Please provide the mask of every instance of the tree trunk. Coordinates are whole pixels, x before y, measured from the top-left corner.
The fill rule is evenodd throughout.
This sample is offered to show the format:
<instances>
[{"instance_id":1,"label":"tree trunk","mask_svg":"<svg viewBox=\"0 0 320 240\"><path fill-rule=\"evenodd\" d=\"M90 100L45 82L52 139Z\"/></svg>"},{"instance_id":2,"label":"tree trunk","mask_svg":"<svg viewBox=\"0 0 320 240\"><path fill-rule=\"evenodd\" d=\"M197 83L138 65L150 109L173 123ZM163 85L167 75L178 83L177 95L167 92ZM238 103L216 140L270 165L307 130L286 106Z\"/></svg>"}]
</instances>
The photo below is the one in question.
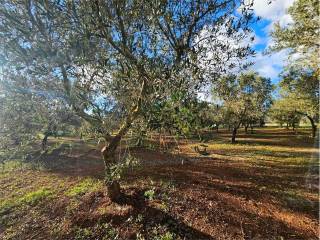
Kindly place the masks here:
<instances>
[{"instance_id":1,"label":"tree trunk","mask_svg":"<svg viewBox=\"0 0 320 240\"><path fill-rule=\"evenodd\" d=\"M113 181L109 183L107 183L107 190L109 199L114 202L118 200L120 197L121 196L120 185L118 181Z\"/></svg>"},{"instance_id":2,"label":"tree trunk","mask_svg":"<svg viewBox=\"0 0 320 240\"><path fill-rule=\"evenodd\" d=\"M115 142L111 141L109 145L104 147L101 152L103 157L105 169L105 174L110 174L110 168L113 164L117 163L116 162L115 152L118 145ZM111 181L106 181L107 192L107 196L109 197L111 201L116 201L120 196L120 185L118 181L117 180L113 180Z\"/></svg>"},{"instance_id":3,"label":"tree trunk","mask_svg":"<svg viewBox=\"0 0 320 240\"><path fill-rule=\"evenodd\" d=\"M306 116L309 120L311 124L312 128L312 137L314 138L316 137L317 127L312 117L310 116L306 113L300 112L301 111L297 111L295 112L301 115Z\"/></svg>"},{"instance_id":4,"label":"tree trunk","mask_svg":"<svg viewBox=\"0 0 320 240\"><path fill-rule=\"evenodd\" d=\"M119 130L116 135L112 137L109 135L106 136L106 140L108 140L109 144L104 146L102 150L101 151L105 167L105 171L106 173L110 172L110 167L114 165L116 163L116 159L115 154L117 147L118 147L123 136L127 133L131 126L134 119L138 116L138 112L141 105L141 100L140 98L137 105L133 106L125 121L121 126ZM116 201L120 196L120 185L118 181L117 180L114 180L106 182L108 193L108 197L109 197L111 201Z\"/></svg>"},{"instance_id":5,"label":"tree trunk","mask_svg":"<svg viewBox=\"0 0 320 240\"><path fill-rule=\"evenodd\" d=\"M260 119L259 123L259 127L263 127L265 124L265 123L264 119Z\"/></svg>"},{"instance_id":6,"label":"tree trunk","mask_svg":"<svg viewBox=\"0 0 320 240\"><path fill-rule=\"evenodd\" d=\"M120 138L116 136L111 141L107 147L107 145L101 150L104 162L105 170L105 174L110 174L112 165L116 163L116 161L115 152L120 142L121 138L119 139ZM119 199L121 193L120 190L120 185L118 181L117 180L113 180L111 181L106 181L107 195L111 201L115 201Z\"/></svg>"},{"instance_id":7,"label":"tree trunk","mask_svg":"<svg viewBox=\"0 0 320 240\"><path fill-rule=\"evenodd\" d=\"M312 137L315 138L316 136L317 128L315 124L312 126Z\"/></svg>"},{"instance_id":8,"label":"tree trunk","mask_svg":"<svg viewBox=\"0 0 320 240\"><path fill-rule=\"evenodd\" d=\"M42 140L42 150L45 151L47 146L48 138L49 134L47 133L45 133L45 135L43 139Z\"/></svg>"},{"instance_id":9,"label":"tree trunk","mask_svg":"<svg viewBox=\"0 0 320 240\"><path fill-rule=\"evenodd\" d=\"M232 137L231 142L234 143L236 142L236 140L237 128L233 128L232 135Z\"/></svg>"},{"instance_id":10,"label":"tree trunk","mask_svg":"<svg viewBox=\"0 0 320 240\"><path fill-rule=\"evenodd\" d=\"M130 117L128 117L126 122L122 126L118 132L114 137L112 137L108 145L104 146L102 150L101 151L104 163L106 175L110 172L110 167L111 167L117 162L116 159L115 154L117 147L118 147L123 136L126 134L130 127L133 119ZM111 201L116 201L120 196L120 185L118 181L117 180L107 181L106 184L108 192L107 194Z\"/></svg>"},{"instance_id":11,"label":"tree trunk","mask_svg":"<svg viewBox=\"0 0 320 240\"><path fill-rule=\"evenodd\" d=\"M220 132L219 131L219 125L217 125L216 128L216 133Z\"/></svg>"},{"instance_id":12,"label":"tree trunk","mask_svg":"<svg viewBox=\"0 0 320 240\"><path fill-rule=\"evenodd\" d=\"M309 120L311 124L312 128L312 137L315 138L316 137L317 127L315 123L314 122L313 118L307 115L307 117Z\"/></svg>"},{"instance_id":13,"label":"tree trunk","mask_svg":"<svg viewBox=\"0 0 320 240\"><path fill-rule=\"evenodd\" d=\"M248 133L247 129L248 131L248 125L245 125L245 131L246 135Z\"/></svg>"},{"instance_id":14,"label":"tree trunk","mask_svg":"<svg viewBox=\"0 0 320 240\"><path fill-rule=\"evenodd\" d=\"M250 125L251 130L251 134L253 134L253 125Z\"/></svg>"}]
</instances>

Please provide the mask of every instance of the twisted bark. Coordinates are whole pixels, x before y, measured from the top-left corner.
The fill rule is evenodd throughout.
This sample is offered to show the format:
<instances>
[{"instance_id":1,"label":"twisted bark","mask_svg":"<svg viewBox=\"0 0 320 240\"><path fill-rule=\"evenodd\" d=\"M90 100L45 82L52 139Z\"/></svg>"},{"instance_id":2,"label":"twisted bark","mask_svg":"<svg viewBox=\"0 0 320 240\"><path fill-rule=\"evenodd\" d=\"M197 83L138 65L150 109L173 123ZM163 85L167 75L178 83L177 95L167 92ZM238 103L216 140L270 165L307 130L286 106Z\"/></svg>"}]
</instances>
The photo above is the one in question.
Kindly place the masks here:
<instances>
[{"instance_id":1,"label":"twisted bark","mask_svg":"<svg viewBox=\"0 0 320 240\"><path fill-rule=\"evenodd\" d=\"M133 122L137 117L139 113L142 104L142 100L145 90L145 81L144 79L140 92L139 97L136 104L132 107L125 121L121 126L117 133L113 137L108 134L106 138L110 142L104 146L101 151L103 159L106 172L110 170L110 167L116 163L115 153L119 145L121 140L129 130ZM110 182L106 182L108 193L108 197L113 201L117 200L120 196L120 184L116 179Z\"/></svg>"},{"instance_id":2,"label":"twisted bark","mask_svg":"<svg viewBox=\"0 0 320 240\"><path fill-rule=\"evenodd\" d=\"M308 120L309 120L312 127L312 137L315 138L316 136L317 129L317 125L315 123L314 119L306 113L301 112L299 111L295 111L295 112L308 118Z\"/></svg>"}]
</instances>

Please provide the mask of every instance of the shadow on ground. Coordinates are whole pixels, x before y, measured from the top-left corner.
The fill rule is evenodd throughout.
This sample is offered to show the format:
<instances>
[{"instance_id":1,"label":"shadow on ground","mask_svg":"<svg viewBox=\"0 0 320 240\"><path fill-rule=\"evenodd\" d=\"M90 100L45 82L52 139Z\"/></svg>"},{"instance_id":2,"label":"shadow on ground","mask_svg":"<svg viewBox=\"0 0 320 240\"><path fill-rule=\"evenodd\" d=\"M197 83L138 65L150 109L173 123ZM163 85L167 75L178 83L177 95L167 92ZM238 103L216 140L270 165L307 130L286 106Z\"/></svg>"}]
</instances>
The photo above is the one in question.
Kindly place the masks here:
<instances>
[{"instance_id":1,"label":"shadow on ground","mask_svg":"<svg viewBox=\"0 0 320 240\"><path fill-rule=\"evenodd\" d=\"M141 223L145 231L157 225L166 225L169 230L182 238L191 239L253 239L267 239L271 236L287 239L314 239L317 235L319 205L317 196L318 192L318 164L315 160L317 156L311 154L314 147L313 140L304 140L305 135L292 137L292 133L265 131L260 131L255 134L239 135L239 142L243 143L268 146L284 146L289 148L285 150L274 149L269 151L251 150L241 150L237 144L235 149L215 149L209 152L215 156L198 156L193 152L187 152L179 155L138 148L129 149L133 155L143 160L143 167L137 171L128 173L122 184L126 187L117 205L121 208L127 206L129 210L121 215L107 213L99 220L111 221L125 229L127 219L131 216L136 217L141 213L146 217ZM103 165L98 147L92 148L85 147L79 143L72 148L67 144L63 144L57 149L49 153L40 161L46 170L66 176L87 176L103 178ZM150 181L160 184L162 182L172 182L176 189L170 193L170 198L167 203L170 207L167 212L153 206L151 202L146 201L144 196L145 188L138 185L142 180L147 186ZM96 218L89 219L83 216L75 217L76 224L85 226L94 222ZM297 145L311 151L302 153L289 151ZM228 132L223 132L218 135L218 140L224 143L229 136ZM305 160L302 164L295 162L296 158L301 158ZM134 236L128 233L128 239ZM269 155L274 158L268 160ZM162 187L158 186L160 192Z\"/></svg>"}]
</instances>

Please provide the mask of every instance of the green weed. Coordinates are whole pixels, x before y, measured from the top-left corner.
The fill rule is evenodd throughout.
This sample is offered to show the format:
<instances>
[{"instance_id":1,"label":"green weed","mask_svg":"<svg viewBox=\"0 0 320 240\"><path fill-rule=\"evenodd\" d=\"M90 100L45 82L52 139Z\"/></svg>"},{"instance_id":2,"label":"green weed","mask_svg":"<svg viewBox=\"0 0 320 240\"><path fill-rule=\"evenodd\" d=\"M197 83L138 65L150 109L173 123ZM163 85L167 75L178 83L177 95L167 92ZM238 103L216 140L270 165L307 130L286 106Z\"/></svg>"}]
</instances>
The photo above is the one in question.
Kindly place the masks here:
<instances>
[{"instance_id":1,"label":"green weed","mask_svg":"<svg viewBox=\"0 0 320 240\"><path fill-rule=\"evenodd\" d=\"M39 190L32 192L27 193L21 197L19 198L14 198L5 200L0 203L0 214L8 211L13 208L23 204L34 205L45 199L46 199L52 196L53 194L54 193L50 190L46 188L40 188Z\"/></svg>"},{"instance_id":2,"label":"green weed","mask_svg":"<svg viewBox=\"0 0 320 240\"><path fill-rule=\"evenodd\" d=\"M155 190L153 189L151 189L146 191L145 190L144 195L147 199L152 200L155 198Z\"/></svg>"},{"instance_id":3,"label":"green weed","mask_svg":"<svg viewBox=\"0 0 320 240\"><path fill-rule=\"evenodd\" d=\"M119 235L116 229L112 227L109 223L99 224L99 223L95 225L96 226L85 228L76 228L75 233L75 239L78 240L96 239L109 240L114 240L119 239Z\"/></svg>"},{"instance_id":4,"label":"green weed","mask_svg":"<svg viewBox=\"0 0 320 240\"><path fill-rule=\"evenodd\" d=\"M42 200L49 197L50 196L52 196L53 192L46 188L42 188L38 190L33 192L28 193L25 195L19 200L21 203L25 203L33 205L36 204Z\"/></svg>"},{"instance_id":5,"label":"green weed","mask_svg":"<svg viewBox=\"0 0 320 240\"><path fill-rule=\"evenodd\" d=\"M66 193L66 195L71 197L79 195L82 195L88 192L92 192L97 190L101 188L102 186L102 182L95 180L91 178L86 178L76 185L69 189Z\"/></svg>"},{"instance_id":6,"label":"green weed","mask_svg":"<svg viewBox=\"0 0 320 240\"><path fill-rule=\"evenodd\" d=\"M86 240L91 238L93 234L92 230L88 228L78 228L75 233L75 240Z\"/></svg>"},{"instance_id":7,"label":"green weed","mask_svg":"<svg viewBox=\"0 0 320 240\"><path fill-rule=\"evenodd\" d=\"M175 238L174 237L175 235L174 234L170 232L166 232L165 234L161 235L156 239L161 240L174 240Z\"/></svg>"}]
</instances>

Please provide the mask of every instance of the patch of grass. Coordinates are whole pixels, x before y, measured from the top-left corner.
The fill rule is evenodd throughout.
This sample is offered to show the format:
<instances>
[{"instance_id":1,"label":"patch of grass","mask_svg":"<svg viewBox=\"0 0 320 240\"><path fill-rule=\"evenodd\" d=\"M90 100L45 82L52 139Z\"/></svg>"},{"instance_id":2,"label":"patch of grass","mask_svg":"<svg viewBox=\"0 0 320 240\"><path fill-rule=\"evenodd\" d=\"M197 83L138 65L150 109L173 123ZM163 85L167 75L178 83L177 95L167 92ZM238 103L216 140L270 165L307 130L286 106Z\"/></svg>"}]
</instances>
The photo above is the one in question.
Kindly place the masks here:
<instances>
[{"instance_id":1,"label":"patch of grass","mask_svg":"<svg viewBox=\"0 0 320 240\"><path fill-rule=\"evenodd\" d=\"M103 240L113 239L117 239L118 238L118 234L117 230L110 225L111 224L106 223L105 225L104 223L105 233L105 237L104 235Z\"/></svg>"},{"instance_id":2,"label":"patch of grass","mask_svg":"<svg viewBox=\"0 0 320 240\"><path fill-rule=\"evenodd\" d=\"M11 199L7 200L1 201L0 206L0 214L2 214L6 212L12 208L17 204L15 200L14 199Z\"/></svg>"},{"instance_id":3,"label":"patch of grass","mask_svg":"<svg viewBox=\"0 0 320 240\"><path fill-rule=\"evenodd\" d=\"M25 203L33 205L36 204L42 200L47 198L51 196L52 196L53 192L50 190L46 188L42 188L38 190L33 192L28 193L25 195L20 199L18 200L22 203Z\"/></svg>"},{"instance_id":4,"label":"patch of grass","mask_svg":"<svg viewBox=\"0 0 320 240\"><path fill-rule=\"evenodd\" d=\"M1 174L5 173L18 169L27 169L29 167L28 164L25 163L20 160L11 160L3 162L2 162L0 166L0 172Z\"/></svg>"},{"instance_id":5,"label":"patch of grass","mask_svg":"<svg viewBox=\"0 0 320 240\"><path fill-rule=\"evenodd\" d=\"M170 232L166 232L165 234L159 236L158 239L161 240L174 240L175 239L175 235L174 234Z\"/></svg>"},{"instance_id":6,"label":"patch of grass","mask_svg":"<svg viewBox=\"0 0 320 240\"><path fill-rule=\"evenodd\" d=\"M151 230L152 239L159 240L171 240L178 239L176 235L168 230L167 226L164 226L158 225L154 227Z\"/></svg>"},{"instance_id":7,"label":"patch of grass","mask_svg":"<svg viewBox=\"0 0 320 240\"><path fill-rule=\"evenodd\" d=\"M8 199L1 202L0 205L0 214L4 213L8 211L13 208L23 204L35 205L41 201L50 197L53 195L53 192L50 190L46 188L39 188L41 189L31 192L27 193L21 197L17 198Z\"/></svg>"},{"instance_id":8,"label":"patch of grass","mask_svg":"<svg viewBox=\"0 0 320 240\"><path fill-rule=\"evenodd\" d=\"M77 184L68 190L66 193L67 196L71 197L79 195L82 195L88 192L91 192L96 191L101 188L102 188L102 182L91 178L85 178L85 179L81 181Z\"/></svg>"},{"instance_id":9,"label":"patch of grass","mask_svg":"<svg viewBox=\"0 0 320 240\"><path fill-rule=\"evenodd\" d=\"M91 227L83 228L79 228L79 227L75 229L75 238L73 239L80 240L95 239L110 240L114 240L119 239L119 235L118 232L111 224L107 223L102 223L104 224L97 223L95 226Z\"/></svg>"},{"instance_id":10,"label":"patch of grass","mask_svg":"<svg viewBox=\"0 0 320 240\"><path fill-rule=\"evenodd\" d=\"M78 228L75 233L75 239L78 240L85 240L91 238L93 234L92 230L88 228Z\"/></svg>"}]
</instances>

